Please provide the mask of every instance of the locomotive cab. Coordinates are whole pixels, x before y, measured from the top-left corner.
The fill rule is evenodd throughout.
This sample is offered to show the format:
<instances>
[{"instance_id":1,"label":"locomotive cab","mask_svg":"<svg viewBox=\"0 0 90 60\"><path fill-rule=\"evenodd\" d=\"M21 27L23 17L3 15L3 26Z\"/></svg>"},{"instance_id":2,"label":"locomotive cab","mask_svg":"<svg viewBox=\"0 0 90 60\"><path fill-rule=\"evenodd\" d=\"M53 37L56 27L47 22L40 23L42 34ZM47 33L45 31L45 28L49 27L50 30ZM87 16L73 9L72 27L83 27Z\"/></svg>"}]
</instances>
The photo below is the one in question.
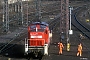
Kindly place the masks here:
<instances>
[{"instance_id":1,"label":"locomotive cab","mask_svg":"<svg viewBox=\"0 0 90 60\"><path fill-rule=\"evenodd\" d=\"M41 22L43 23L39 22L35 22L31 24L28 28L28 39L25 39L25 52L26 54L33 53L36 55L38 55L39 52L44 55L48 55L48 50L50 42L50 35L49 37L50 31L48 25L48 24Z\"/></svg>"}]
</instances>

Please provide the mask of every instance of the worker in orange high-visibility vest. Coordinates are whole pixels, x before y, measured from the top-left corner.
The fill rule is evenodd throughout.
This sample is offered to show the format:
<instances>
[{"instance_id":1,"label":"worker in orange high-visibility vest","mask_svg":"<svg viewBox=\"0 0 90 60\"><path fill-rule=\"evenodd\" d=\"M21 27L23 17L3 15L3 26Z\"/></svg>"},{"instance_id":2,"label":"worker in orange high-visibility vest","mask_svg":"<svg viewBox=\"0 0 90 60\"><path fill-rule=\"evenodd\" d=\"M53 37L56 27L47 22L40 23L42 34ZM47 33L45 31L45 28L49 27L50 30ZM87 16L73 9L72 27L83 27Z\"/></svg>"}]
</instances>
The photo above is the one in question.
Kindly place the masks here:
<instances>
[{"instance_id":1,"label":"worker in orange high-visibility vest","mask_svg":"<svg viewBox=\"0 0 90 60\"><path fill-rule=\"evenodd\" d=\"M62 43L60 41L58 44L59 50L59 54L63 54L62 53L64 47Z\"/></svg>"},{"instance_id":2,"label":"worker in orange high-visibility vest","mask_svg":"<svg viewBox=\"0 0 90 60\"><path fill-rule=\"evenodd\" d=\"M81 42L78 46L78 48L77 57L78 55L82 56L82 45Z\"/></svg>"}]
</instances>

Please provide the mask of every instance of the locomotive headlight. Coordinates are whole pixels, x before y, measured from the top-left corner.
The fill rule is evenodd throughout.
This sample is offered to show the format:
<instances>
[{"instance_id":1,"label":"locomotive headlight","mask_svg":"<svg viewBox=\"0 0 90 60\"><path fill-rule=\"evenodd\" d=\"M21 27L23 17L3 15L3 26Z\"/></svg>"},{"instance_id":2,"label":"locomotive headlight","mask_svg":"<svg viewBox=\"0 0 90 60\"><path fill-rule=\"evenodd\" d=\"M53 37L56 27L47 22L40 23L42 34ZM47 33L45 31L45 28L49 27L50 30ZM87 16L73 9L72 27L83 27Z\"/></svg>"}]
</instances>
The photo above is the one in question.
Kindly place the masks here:
<instances>
[{"instance_id":1,"label":"locomotive headlight","mask_svg":"<svg viewBox=\"0 0 90 60\"><path fill-rule=\"evenodd\" d=\"M42 38L42 36L38 36L38 38Z\"/></svg>"},{"instance_id":2,"label":"locomotive headlight","mask_svg":"<svg viewBox=\"0 0 90 60\"><path fill-rule=\"evenodd\" d=\"M42 36L31 36L31 38L42 38Z\"/></svg>"}]
</instances>

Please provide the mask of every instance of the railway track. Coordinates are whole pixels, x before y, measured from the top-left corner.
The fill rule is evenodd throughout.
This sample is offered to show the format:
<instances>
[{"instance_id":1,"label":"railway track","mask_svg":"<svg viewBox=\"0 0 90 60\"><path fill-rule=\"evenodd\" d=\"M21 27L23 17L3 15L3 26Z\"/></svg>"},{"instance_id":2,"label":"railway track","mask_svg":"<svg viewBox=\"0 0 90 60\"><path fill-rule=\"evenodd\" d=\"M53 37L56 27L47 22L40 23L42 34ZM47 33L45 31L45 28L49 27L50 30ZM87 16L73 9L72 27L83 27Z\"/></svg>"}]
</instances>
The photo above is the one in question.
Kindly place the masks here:
<instances>
[{"instance_id":1,"label":"railway track","mask_svg":"<svg viewBox=\"0 0 90 60\"><path fill-rule=\"evenodd\" d=\"M77 11L74 15L75 20L78 24L78 26L76 26L84 35L90 39L90 29L89 29L83 25L83 24L78 21L81 21L77 19ZM75 23L71 23L74 24L75 26Z\"/></svg>"},{"instance_id":2,"label":"railway track","mask_svg":"<svg viewBox=\"0 0 90 60\"><path fill-rule=\"evenodd\" d=\"M79 37L78 40L80 44L81 42L84 48L83 49L84 51L83 52L87 54L87 57L85 58L90 59L89 56L90 50L89 46L90 47L88 44L90 43L90 39L89 41L90 37L90 30L89 29L84 26L86 25L83 25L77 17L79 15L77 15L81 9L83 10L84 9L88 6L87 5L80 7L80 9L76 12L74 12L73 18L76 20L72 21L72 23L81 33L79 34L83 34L84 38L85 37L87 38L82 39L78 36Z\"/></svg>"},{"instance_id":3,"label":"railway track","mask_svg":"<svg viewBox=\"0 0 90 60\"><path fill-rule=\"evenodd\" d=\"M20 37L22 37L27 35L27 32L24 31L24 29L19 33L21 34L17 34L14 38L11 38L11 40L8 40L10 41L2 45L0 45L1 49L0 48L0 53L2 53L11 48L17 43L18 43L24 39ZM8 47L8 45L10 45L11 43L12 45ZM22 34L22 32L23 32L23 33ZM6 37L6 39L7 39L7 38ZM19 40L19 38L20 38L20 39Z\"/></svg>"},{"instance_id":4,"label":"railway track","mask_svg":"<svg viewBox=\"0 0 90 60\"><path fill-rule=\"evenodd\" d=\"M48 22L52 28L51 29L53 29L53 35L55 35L53 36L53 44L51 46L49 51L50 51L49 56L43 57L42 60L55 60L56 58L59 58L59 59L63 57L63 60L65 58L67 59L67 57L64 55L63 56L58 56L58 53L57 50L59 49L57 48L57 42L59 41L59 31L58 31L59 29L58 29L59 28L59 22L58 21L59 20L59 17L57 17L57 20L52 20L51 22ZM3 48L3 51L8 51L10 53L10 51L12 51L12 54L11 55L13 55L13 52L15 52L14 54L15 54L14 56L16 56L20 51L19 52L16 52L17 50L22 49L23 50L23 45L17 45L17 46L15 45L13 46L13 42L12 45L9 46L8 47L7 49L4 50ZM74 38L76 38L76 40L71 42L74 43L72 45L75 44L75 45L78 44L81 40L80 41L78 40L77 39L80 39L77 36L78 33L76 35L74 35ZM20 56L18 55L20 59L26 60L26 59L23 59L23 56L21 56L21 59ZM66 55L70 58L70 56L68 56L68 53L65 51L64 52L67 53ZM18 42L18 40L16 41L17 44L19 43L20 44L21 42ZM74 53L71 54L70 55L74 55ZM33 60L37 60L37 59L33 59ZM78 42L75 44L76 41ZM71 37L71 39L74 39ZM21 52L21 54L20 55L23 53ZM77 47L75 46L75 48ZM19 48L17 49L17 47ZM73 50L73 48L71 48ZM59 15L56 15L59 16ZM21 37L22 38L23 36ZM18 39L21 40L21 39ZM66 50L66 49L63 49ZM54 23L52 24L52 23ZM10 47L10 46L12 46ZM57 24L56 24L57 23ZM53 26L53 27L52 26ZM77 38L76 37L77 37ZM15 47L16 46L16 47ZM18 46L19 46L19 47ZM10 48L10 49L9 49ZM75 49L74 49L75 50ZM16 50L16 51L15 50ZM76 52L76 51L75 51ZM17 54L16 54L17 53ZM10 56L9 56L10 57ZM64 57L63 57L64 56ZM17 58L17 57L16 57ZM72 57L71 58L72 58Z\"/></svg>"},{"instance_id":5,"label":"railway track","mask_svg":"<svg viewBox=\"0 0 90 60\"><path fill-rule=\"evenodd\" d=\"M81 26L81 23L79 22L79 20L76 19L78 15L77 15L73 13L74 16L73 16L73 21L72 21L72 24L74 29L74 33L73 36L72 35L70 35L70 43L71 43L71 49L70 49L70 52L68 52L66 51L66 45L64 44L64 47L65 47L64 52L63 53L65 53L63 55L60 56L60 55L59 56L57 51L58 50L57 44L59 42L59 32L57 33L58 30L56 29L60 27L58 25L60 24L58 23L54 25L54 23L52 24L52 27L53 25L55 26L55 30L53 30L55 32L53 33L53 44L51 45L51 47L50 47L50 53L49 53L50 54L49 57L48 57L45 59L45 56L43 60L55 60L55 59L63 59L63 60L67 60L68 59L68 60L87 60L90 59L90 48L89 48L90 46L89 46L89 43L90 43L89 39L87 38L85 40L81 40L79 36L80 33L89 32L88 29L85 28L86 28ZM77 53L77 48L79 43L82 43L83 46L83 56L82 57L77 57L75 53ZM74 10L74 13L75 11L78 13L78 11L77 10ZM78 8L78 10L83 8ZM85 6L82 6L82 7L85 7ZM81 26L81 27L80 26ZM80 29L80 30L79 29ZM79 31L78 30L79 30Z\"/></svg>"},{"instance_id":6,"label":"railway track","mask_svg":"<svg viewBox=\"0 0 90 60\"><path fill-rule=\"evenodd\" d=\"M52 30L53 31L54 30L57 25L58 27L59 22L57 22L61 19L60 18L57 14L57 17L53 20L49 22L48 22L50 27L52 27L51 31ZM47 60L47 57L49 56L44 56L39 59L41 60ZM31 58L32 59L29 58L28 60L39 60L34 58L33 59ZM52 46L54 43L51 43ZM60 15L60 14L59 13L59 15ZM52 23L53 23L53 24L52 25Z\"/></svg>"},{"instance_id":7,"label":"railway track","mask_svg":"<svg viewBox=\"0 0 90 60\"><path fill-rule=\"evenodd\" d=\"M21 27L21 25L19 25L19 23L21 24L21 19L20 22L18 20L17 18L18 18L18 15L20 12L18 13L13 11L14 8L12 8L13 7L13 5L15 5L16 3L15 4L11 4L11 6L10 6L10 11L9 12L10 12L10 20L9 21L10 24L9 24L10 26L9 25L10 29L12 31L13 28L12 27ZM44 15L44 16L51 13L52 11L49 11L50 9L49 7L54 6L52 8L54 10L54 8L59 8L56 5L58 5L59 4L59 2L57 3L57 1L56 2L54 1L54 2L46 3L46 2L45 3L42 1L42 6L41 6L41 9L43 13L42 13L42 17ZM31 10L28 12L28 19L31 19L29 21L32 22L33 20L36 20L32 18L35 18L34 16L35 16L35 8L37 8L34 5L31 5L31 3L29 2L29 7L28 7ZM24 20L24 23L26 25L27 21L26 21L27 19L26 17L27 17L27 12L26 9L28 8L26 6L27 5L26 2L23 2L24 4L26 4L25 6L23 5L23 7L24 9L23 9L23 20ZM35 2L33 2L32 4L35 4ZM1 30L3 27L0 28ZM34 12L33 14L32 12ZM57 4L55 5L55 4ZM49 12L48 11L49 11Z\"/></svg>"},{"instance_id":8,"label":"railway track","mask_svg":"<svg viewBox=\"0 0 90 60\"><path fill-rule=\"evenodd\" d=\"M63 52L64 54L60 56L60 55L59 56L57 50L58 50L57 44L59 42L59 32L58 33L56 33L57 32L57 29L55 28L55 31L54 31L53 36L54 38L53 38L53 42L55 44L51 45L50 55L49 58L45 60L55 60L57 58L57 59L64 59L64 60L67 60L68 59L68 60L82 60L82 59L86 59L86 60L90 59L90 58L89 58L90 56L89 56L90 50L89 50L90 48L89 48L89 43L90 43L90 41L86 39L86 40L82 40L80 39L79 35L81 32L77 30L81 27L79 25L82 25L80 23L76 23L76 21L72 21L72 25L74 22L75 26L73 25L74 33L73 36L72 35L70 35L71 49L70 49L70 52L68 52L66 51L66 45L64 44L65 47L64 52ZM77 48L79 43L81 42L83 46L83 56L82 57L77 57L75 53L77 53ZM76 17L74 15L73 20L77 20L75 18L77 18L77 16ZM85 30L84 32L87 31L84 27L83 30ZM56 27L58 28L58 23ZM76 9L77 13L79 12ZM79 26L79 28L75 28ZM75 14L72 14L75 15ZM75 27L75 26L77 26ZM80 8L81 9L81 8Z\"/></svg>"},{"instance_id":9,"label":"railway track","mask_svg":"<svg viewBox=\"0 0 90 60\"><path fill-rule=\"evenodd\" d=\"M9 56L9 52L7 51L9 51L15 47L17 43L18 45L18 43L21 44L18 42L20 42L24 39L22 37L28 36L27 35L26 31L24 35L23 33L19 38L19 36L17 36L9 41L9 42L4 44L0 46L1 48L0 53L4 54L5 52L7 56L8 54ZM49 12L50 14L51 12L51 11ZM16 38L18 37L19 39ZM20 39L21 37L22 39ZM57 10L56 9L56 11L57 11ZM52 11L52 12L53 12L54 11ZM47 12L46 11L46 13L47 13ZM20 41L18 41L18 40L19 40Z\"/></svg>"}]
</instances>

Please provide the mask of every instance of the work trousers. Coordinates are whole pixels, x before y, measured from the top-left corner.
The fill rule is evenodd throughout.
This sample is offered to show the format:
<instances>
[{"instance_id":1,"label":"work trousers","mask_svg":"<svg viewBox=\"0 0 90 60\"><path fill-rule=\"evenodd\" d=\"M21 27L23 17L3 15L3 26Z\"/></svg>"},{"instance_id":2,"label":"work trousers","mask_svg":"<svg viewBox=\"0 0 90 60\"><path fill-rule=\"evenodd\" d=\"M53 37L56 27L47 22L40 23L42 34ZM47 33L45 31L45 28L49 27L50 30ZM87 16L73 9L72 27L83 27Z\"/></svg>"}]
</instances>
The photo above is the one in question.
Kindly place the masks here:
<instances>
[{"instance_id":1,"label":"work trousers","mask_svg":"<svg viewBox=\"0 0 90 60\"><path fill-rule=\"evenodd\" d=\"M62 54L62 49L63 48L59 49L59 54Z\"/></svg>"},{"instance_id":2,"label":"work trousers","mask_svg":"<svg viewBox=\"0 0 90 60\"><path fill-rule=\"evenodd\" d=\"M78 55L82 56L82 51L78 51L77 53L77 57Z\"/></svg>"}]
</instances>

